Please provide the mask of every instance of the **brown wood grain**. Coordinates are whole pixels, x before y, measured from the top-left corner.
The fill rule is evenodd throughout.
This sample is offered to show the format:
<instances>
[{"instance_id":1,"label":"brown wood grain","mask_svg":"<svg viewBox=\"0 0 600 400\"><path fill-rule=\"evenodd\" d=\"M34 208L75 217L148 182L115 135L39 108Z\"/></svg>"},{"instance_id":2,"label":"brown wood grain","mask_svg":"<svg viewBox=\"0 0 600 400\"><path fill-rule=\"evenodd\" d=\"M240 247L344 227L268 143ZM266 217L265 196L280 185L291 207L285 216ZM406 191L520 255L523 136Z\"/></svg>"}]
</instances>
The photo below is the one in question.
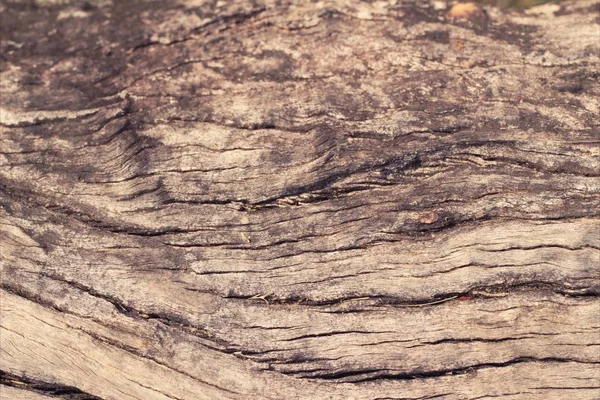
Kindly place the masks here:
<instances>
[{"instance_id":1,"label":"brown wood grain","mask_svg":"<svg viewBox=\"0 0 600 400\"><path fill-rule=\"evenodd\" d=\"M600 258L599 1L583 0L505 11L479 6L452 10L445 1L143 1L6 1L2 3L0 78L0 217L1 317L0 399L129 399L596 399L600 397Z\"/></svg>"}]
</instances>

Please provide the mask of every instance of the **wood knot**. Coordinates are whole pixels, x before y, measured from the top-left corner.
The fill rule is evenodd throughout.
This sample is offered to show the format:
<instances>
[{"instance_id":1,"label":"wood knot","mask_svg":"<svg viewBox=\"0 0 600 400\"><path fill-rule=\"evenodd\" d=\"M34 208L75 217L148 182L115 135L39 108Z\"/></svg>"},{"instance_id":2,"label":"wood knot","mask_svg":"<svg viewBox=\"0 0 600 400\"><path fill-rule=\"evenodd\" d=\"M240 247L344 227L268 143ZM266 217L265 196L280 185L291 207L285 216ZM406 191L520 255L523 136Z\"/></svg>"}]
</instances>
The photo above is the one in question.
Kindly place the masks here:
<instances>
[{"instance_id":1,"label":"wood knot","mask_svg":"<svg viewBox=\"0 0 600 400\"><path fill-rule=\"evenodd\" d=\"M431 224L435 222L439 219L439 215L432 211L422 214L419 218L419 222L425 224Z\"/></svg>"}]
</instances>

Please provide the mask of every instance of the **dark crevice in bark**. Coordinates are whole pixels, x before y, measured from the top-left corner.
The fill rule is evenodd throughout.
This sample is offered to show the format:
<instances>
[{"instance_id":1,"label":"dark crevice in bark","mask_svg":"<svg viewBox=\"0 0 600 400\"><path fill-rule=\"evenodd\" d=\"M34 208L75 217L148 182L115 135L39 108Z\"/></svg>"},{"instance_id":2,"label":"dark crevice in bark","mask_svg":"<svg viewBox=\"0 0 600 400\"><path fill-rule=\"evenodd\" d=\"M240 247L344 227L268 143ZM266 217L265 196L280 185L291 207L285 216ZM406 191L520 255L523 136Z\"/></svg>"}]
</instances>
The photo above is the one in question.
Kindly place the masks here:
<instances>
[{"instance_id":1,"label":"dark crevice in bark","mask_svg":"<svg viewBox=\"0 0 600 400\"><path fill-rule=\"evenodd\" d=\"M451 343L451 344L466 343L497 343L504 342L517 341L527 339L533 339L537 336L556 335L558 334L550 334L537 333L530 335L525 335L516 337L494 338L448 338L432 341L422 342L417 346L426 345L433 345Z\"/></svg>"},{"instance_id":2,"label":"dark crevice in bark","mask_svg":"<svg viewBox=\"0 0 600 400\"><path fill-rule=\"evenodd\" d=\"M240 25L267 10L267 7L260 7L244 12L238 12L228 15L221 16L190 30L192 35L197 34L202 30L210 27L214 25L233 23L232 25ZM131 53L141 49L156 45L170 46L174 44L182 43L193 39L193 35L179 39L176 39L167 43L163 43L156 41L148 41L137 45L132 48ZM227 27L221 31L229 29L229 27Z\"/></svg>"},{"instance_id":3,"label":"dark crevice in bark","mask_svg":"<svg viewBox=\"0 0 600 400\"><path fill-rule=\"evenodd\" d=\"M532 387L532 389L543 390L571 390L592 389L600 389L600 386L596 385L597 386L591 386L571 387L552 386Z\"/></svg>"},{"instance_id":4,"label":"dark crevice in bark","mask_svg":"<svg viewBox=\"0 0 600 400\"><path fill-rule=\"evenodd\" d=\"M407 373L398 373L385 369L362 369L350 371L346 370L334 372L318 373L314 373L307 375L303 375L304 371L289 373L291 375L304 378L328 380L343 380L344 382L359 383L389 380L415 380L435 378L451 375L457 375L473 373L479 370L487 368L501 368L522 363L567 363L600 364L597 362L586 362L565 358L559 358L549 357L545 358L525 357L519 357L505 362L476 364L467 367L443 369L432 371L424 371L420 372L417 370Z\"/></svg>"},{"instance_id":5,"label":"dark crevice in bark","mask_svg":"<svg viewBox=\"0 0 600 400\"><path fill-rule=\"evenodd\" d=\"M582 245L578 247L569 246L556 244L539 244L541 245L527 246L516 246L499 249L487 249L486 252L503 252L517 250L535 250L545 248L556 248L574 251L586 249L600 250L600 248L592 245Z\"/></svg>"},{"instance_id":6,"label":"dark crevice in bark","mask_svg":"<svg viewBox=\"0 0 600 400\"><path fill-rule=\"evenodd\" d=\"M352 331L332 331L320 333L303 335L295 337L280 340L286 342L299 340L312 338L327 337L339 335L354 334L371 334L392 333L396 333L393 331L363 331L356 330Z\"/></svg>"},{"instance_id":7,"label":"dark crevice in bark","mask_svg":"<svg viewBox=\"0 0 600 400\"><path fill-rule=\"evenodd\" d=\"M600 297L600 285L576 287L552 282L530 280L530 281L500 285L480 285L463 292L453 292L438 294L430 298L416 299L409 299L393 296L365 294L356 294L333 299L321 300L315 300L299 296L292 296L280 298L273 294L261 296L253 295L238 295L230 293L224 297L230 299L236 299L262 301L267 305L300 305L316 307L326 307L336 306L346 302L359 300L365 303L370 307L381 306L410 307L421 307L438 305L450 301L482 300L491 297L495 297L499 294L510 294L522 291L547 291L570 297Z\"/></svg>"},{"instance_id":8,"label":"dark crevice in bark","mask_svg":"<svg viewBox=\"0 0 600 400\"><path fill-rule=\"evenodd\" d=\"M54 383L46 382L24 376L17 375L1 370L0 371L0 385L4 385L14 387L23 390L35 392L40 394L65 400L103 400L102 398L83 391L79 388L58 383Z\"/></svg>"}]
</instances>

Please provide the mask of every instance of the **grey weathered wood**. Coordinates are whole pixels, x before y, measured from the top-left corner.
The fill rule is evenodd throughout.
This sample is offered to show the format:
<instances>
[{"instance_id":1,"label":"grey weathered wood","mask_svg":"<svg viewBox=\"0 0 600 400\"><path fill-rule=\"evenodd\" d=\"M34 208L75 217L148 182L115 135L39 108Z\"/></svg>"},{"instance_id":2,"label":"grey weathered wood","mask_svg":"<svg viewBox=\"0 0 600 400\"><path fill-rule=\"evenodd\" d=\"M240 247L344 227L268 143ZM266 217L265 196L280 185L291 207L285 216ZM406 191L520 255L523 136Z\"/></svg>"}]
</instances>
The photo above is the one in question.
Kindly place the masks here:
<instances>
[{"instance_id":1,"label":"grey weathered wood","mask_svg":"<svg viewBox=\"0 0 600 400\"><path fill-rule=\"evenodd\" d=\"M258 2L150 1L43 1L3 1L0 77L0 265L2 269L1 371L0 397L22 399L484 399L599 399L600 190L598 100L599 1L568 1L517 11L471 8L450 11L446 2L398 1Z\"/></svg>"}]
</instances>

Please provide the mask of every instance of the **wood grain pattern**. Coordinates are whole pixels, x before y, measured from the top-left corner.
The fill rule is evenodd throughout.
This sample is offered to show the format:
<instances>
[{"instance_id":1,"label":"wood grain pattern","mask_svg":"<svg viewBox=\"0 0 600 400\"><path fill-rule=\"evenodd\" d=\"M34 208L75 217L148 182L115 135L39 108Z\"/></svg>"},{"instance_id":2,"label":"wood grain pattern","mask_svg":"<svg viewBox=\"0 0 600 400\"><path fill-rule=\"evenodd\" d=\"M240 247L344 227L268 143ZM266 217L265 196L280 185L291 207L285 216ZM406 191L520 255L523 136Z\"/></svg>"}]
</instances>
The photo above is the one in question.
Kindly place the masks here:
<instances>
[{"instance_id":1,"label":"wood grain pattern","mask_svg":"<svg viewBox=\"0 0 600 400\"><path fill-rule=\"evenodd\" d=\"M596 399L600 397L600 250L599 9L598 0L568 1L513 12L487 8L455 16L446 2L400 1L144 1L8 0L2 3L0 134L1 397L9 399L489 399Z\"/></svg>"}]
</instances>

